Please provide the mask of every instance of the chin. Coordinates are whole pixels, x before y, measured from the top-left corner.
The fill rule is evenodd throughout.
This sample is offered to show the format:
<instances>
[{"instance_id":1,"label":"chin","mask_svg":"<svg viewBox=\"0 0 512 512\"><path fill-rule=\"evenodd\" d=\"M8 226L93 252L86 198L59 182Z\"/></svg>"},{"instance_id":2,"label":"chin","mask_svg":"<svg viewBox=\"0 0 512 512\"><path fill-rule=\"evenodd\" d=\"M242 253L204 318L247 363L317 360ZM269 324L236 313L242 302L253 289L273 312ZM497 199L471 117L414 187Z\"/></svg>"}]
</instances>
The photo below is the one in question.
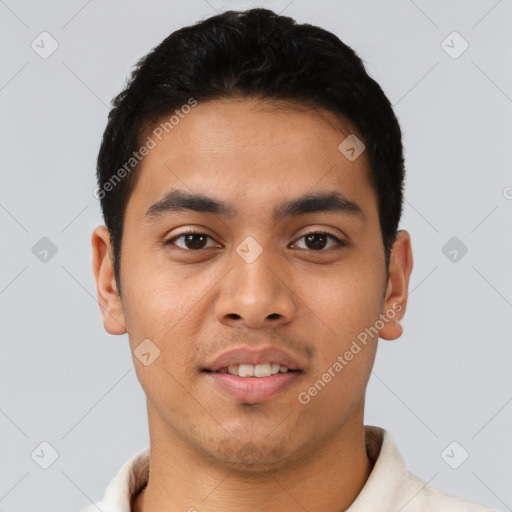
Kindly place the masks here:
<instances>
[{"instance_id":1,"label":"chin","mask_svg":"<svg viewBox=\"0 0 512 512\"><path fill-rule=\"evenodd\" d=\"M263 473L278 469L286 464L291 456L296 454L297 448L284 444L284 440L276 440L273 444L263 437L259 440L255 439L245 441L232 438L226 439L218 445L216 451L212 450L212 443L205 447L205 452L209 458L213 459L216 465L221 465L227 468L238 472Z\"/></svg>"}]
</instances>

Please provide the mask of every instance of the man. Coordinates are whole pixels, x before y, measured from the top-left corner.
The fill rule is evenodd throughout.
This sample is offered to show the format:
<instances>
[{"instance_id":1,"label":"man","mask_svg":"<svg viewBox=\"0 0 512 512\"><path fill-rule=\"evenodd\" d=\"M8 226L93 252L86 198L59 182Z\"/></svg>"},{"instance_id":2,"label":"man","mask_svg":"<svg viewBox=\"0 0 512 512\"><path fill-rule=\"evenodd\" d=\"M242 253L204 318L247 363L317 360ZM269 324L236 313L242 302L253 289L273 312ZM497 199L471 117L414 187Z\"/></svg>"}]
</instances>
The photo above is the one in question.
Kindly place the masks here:
<instances>
[{"instance_id":1,"label":"man","mask_svg":"<svg viewBox=\"0 0 512 512\"><path fill-rule=\"evenodd\" d=\"M404 167L400 128L390 104L378 84L368 76L359 57L331 33L260 8L244 12L227 12L173 33L139 62L125 90L115 98L98 158L98 191L106 225L95 229L92 238L94 272L105 329L112 334L128 333L137 375L146 395L151 447L131 457L110 485L103 500L88 510L125 512L226 511L485 511L484 507L440 491L407 471L388 431L364 424L365 392L380 339L400 338L413 262L409 232L397 229L402 211Z\"/></svg>"}]
</instances>

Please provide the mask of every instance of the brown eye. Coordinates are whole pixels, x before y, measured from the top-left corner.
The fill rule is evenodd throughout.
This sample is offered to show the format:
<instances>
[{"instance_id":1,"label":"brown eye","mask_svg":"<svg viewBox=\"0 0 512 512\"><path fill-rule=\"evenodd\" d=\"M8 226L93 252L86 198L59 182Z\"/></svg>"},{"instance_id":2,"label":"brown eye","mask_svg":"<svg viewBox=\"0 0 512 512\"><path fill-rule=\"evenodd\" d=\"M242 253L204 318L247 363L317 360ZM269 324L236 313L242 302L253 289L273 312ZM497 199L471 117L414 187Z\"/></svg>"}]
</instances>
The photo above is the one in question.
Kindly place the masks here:
<instances>
[{"instance_id":1,"label":"brown eye","mask_svg":"<svg viewBox=\"0 0 512 512\"><path fill-rule=\"evenodd\" d=\"M208 240L212 238L207 235L203 233L193 232L187 232L174 237L166 242L166 245L169 244L175 245L180 248L186 250L194 251L198 251L204 249ZM176 242L181 240L180 244Z\"/></svg>"},{"instance_id":2,"label":"brown eye","mask_svg":"<svg viewBox=\"0 0 512 512\"><path fill-rule=\"evenodd\" d=\"M335 246L342 246L346 245L346 244L333 235L328 233L320 232L313 232L303 236L299 240L305 239L306 248L317 252L320 252L327 247L328 248ZM334 242L328 247L329 240Z\"/></svg>"}]
</instances>

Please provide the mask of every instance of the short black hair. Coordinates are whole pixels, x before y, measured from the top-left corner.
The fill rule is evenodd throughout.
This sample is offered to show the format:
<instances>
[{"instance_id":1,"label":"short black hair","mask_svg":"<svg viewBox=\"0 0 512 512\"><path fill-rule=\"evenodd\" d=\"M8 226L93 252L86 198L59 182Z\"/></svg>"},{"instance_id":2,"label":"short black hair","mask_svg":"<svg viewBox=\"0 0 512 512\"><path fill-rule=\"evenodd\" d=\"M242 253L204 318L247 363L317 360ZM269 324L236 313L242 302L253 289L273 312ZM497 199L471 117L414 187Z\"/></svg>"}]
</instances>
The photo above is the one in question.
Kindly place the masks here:
<instances>
[{"instance_id":1,"label":"short black hair","mask_svg":"<svg viewBox=\"0 0 512 512\"><path fill-rule=\"evenodd\" d=\"M120 278L121 248L125 210L130 194L136 183L143 142L150 130L165 116L185 112L199 102L238 97L291 102L313 108L324 108L353 123L365 146L370 165L370 183L376 192L386 268L388 273L390 255L402 213L405 174L401 131L391 104L378 84L367 73L360 57L334 34L312 24L299 24L293 19L262 8L255 8L244 11L227 11L173 32L135 64L123 91L113 99L97 160L97 175L98 187L95 194L100 199L103 216L111 238L113 263L119 294Z\"/></svg>"}]
</instances>

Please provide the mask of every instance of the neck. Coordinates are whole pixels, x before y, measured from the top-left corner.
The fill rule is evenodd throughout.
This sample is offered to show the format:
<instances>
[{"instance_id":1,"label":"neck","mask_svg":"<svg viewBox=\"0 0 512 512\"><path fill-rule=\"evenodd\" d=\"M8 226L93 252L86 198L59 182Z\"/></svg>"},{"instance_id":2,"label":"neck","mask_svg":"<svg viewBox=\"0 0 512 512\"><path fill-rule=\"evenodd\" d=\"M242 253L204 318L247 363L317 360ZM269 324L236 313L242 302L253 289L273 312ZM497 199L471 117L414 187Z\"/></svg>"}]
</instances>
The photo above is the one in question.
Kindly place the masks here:
<instances>
[{"instance_id":1,"label":"neck","mask_svg":"<svg viewBox=\"0 0 512 512\"><path fill-rule=\"evenodd\" d=\"M217 464L195 453L178 438L166 432L165 436L155 428L150 430L151 459L149 481L143 491L132 501L132 512L152 512L156 510L202 512L229 512L243 510L259 510L263 508L267 512L275 512L293 509L323 511L344 511L351 505L365 484L373 468L366 451L362 409L357 415L348 419L340 430L315 452L284 467L259 473L240 472Z\"/></svg>"}]
</instances>

